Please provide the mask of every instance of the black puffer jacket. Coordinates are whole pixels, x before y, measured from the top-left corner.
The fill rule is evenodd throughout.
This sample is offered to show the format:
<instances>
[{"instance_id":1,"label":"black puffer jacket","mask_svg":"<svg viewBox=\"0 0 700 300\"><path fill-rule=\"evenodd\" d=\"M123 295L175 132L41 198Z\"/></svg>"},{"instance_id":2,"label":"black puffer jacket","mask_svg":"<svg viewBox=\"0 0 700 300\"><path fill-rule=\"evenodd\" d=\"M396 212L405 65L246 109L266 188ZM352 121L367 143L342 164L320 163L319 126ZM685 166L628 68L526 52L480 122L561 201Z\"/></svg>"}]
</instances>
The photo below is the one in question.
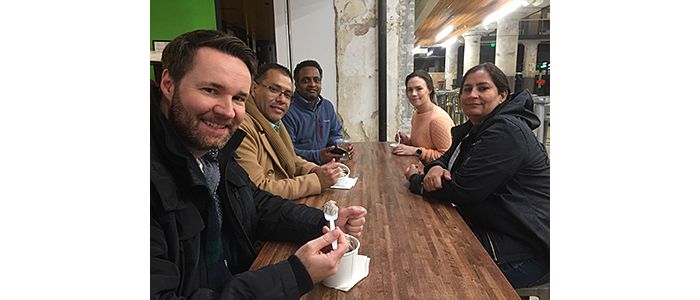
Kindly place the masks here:
<instances>
[{"instance_id":1,"label":"black puffer jacket","mask_svg":"<svg viewBox=\"0 0 700 300\"><path fill-rule=\"evenodd\" d=\"M549 184L550 180L549 161L544 145L537 140L532 131L540 125L540 121L532 111L532 97L526 89L499 105L477 126L469 122L452 128L452 146L443 156L425 166L425 172L437 164L448 170L448 163L457 146L460 145L460 151L451 170L452 181L443 180L443 188L433 192L423 192L422 185L423 175L414 175L411 179L410 191L432 198L456 204L458 208L484 247L496 261L511 261L536 256L547 256L549 252Z\"/></svg>"},{"instance_id":2,"label":"black puffer jacket","mask_svg":"<svg viewBox=\"0 0 700 300\"><path fill-rule=\"evenodd\" d=\"M253 244L257 239L298 242L305 242L322 234L321 229L324 223L322 211L285 200L256 188L245 172L234 160L235 150L245 134L239 130L219 154L221 177L218 192L222 205L223 222L222 235L226 245L224 256L233 277L220 292L207 289L207 274L201 253L203 249L201 242L204 235L207 205L211 200L205 180L195 161L158 108L158 97L152 94L151 107L150 172L151 214L150 237L151 299L295 299L312 288L311 279L295 255L286 260L252 272L247 271L257 255Z\"/></svg>"}]
</instances>

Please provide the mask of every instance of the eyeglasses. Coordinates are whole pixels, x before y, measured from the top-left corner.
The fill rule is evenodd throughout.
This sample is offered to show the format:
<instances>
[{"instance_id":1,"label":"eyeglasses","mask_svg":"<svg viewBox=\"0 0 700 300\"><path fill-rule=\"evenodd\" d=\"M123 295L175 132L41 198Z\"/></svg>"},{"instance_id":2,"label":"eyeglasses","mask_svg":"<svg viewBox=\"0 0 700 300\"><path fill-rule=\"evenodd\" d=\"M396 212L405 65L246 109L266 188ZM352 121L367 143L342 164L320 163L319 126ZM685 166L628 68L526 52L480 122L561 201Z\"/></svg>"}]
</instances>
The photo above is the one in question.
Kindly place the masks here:
<instances>
[{"instance_id":1,"label":"eyeglasses","mask_svg":"<svg viewBox=\"0 0 700 300\"><path fill-rule=\"evenodd\" d=\"M282 91L276 87L267 85L262 83L259 83L255 82L258 84L265 87L266 88L272 93L278 96L281 95L285 97L286 99L290 100L292 96L292 93L288 91Z\"/></svg>"}]
</instances>

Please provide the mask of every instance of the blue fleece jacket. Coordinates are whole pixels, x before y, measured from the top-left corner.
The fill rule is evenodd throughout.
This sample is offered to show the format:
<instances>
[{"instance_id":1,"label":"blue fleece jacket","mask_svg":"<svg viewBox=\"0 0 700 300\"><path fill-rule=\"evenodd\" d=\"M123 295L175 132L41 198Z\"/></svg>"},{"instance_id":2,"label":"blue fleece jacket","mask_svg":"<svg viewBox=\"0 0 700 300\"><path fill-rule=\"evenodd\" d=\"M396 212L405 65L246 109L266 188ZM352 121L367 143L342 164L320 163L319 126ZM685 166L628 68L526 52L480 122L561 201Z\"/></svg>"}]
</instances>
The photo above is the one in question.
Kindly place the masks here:
<instances>
[{"instance_id":1,"label":"blue fleece jacket","mask_svg":"<svg viewBox=\"0 0 700 300\"><path fill-rule=\"evenodd\" d=\"M320 149L334 144L336 139L342 139L342 128L334 110L332 103L328 100L320 96L315 108L311 102L305 100L302 96L295 92L289 109L282 120L286 127L295 149L295 153L305 159L320 165Z\"/></svg>"}]
</instances>

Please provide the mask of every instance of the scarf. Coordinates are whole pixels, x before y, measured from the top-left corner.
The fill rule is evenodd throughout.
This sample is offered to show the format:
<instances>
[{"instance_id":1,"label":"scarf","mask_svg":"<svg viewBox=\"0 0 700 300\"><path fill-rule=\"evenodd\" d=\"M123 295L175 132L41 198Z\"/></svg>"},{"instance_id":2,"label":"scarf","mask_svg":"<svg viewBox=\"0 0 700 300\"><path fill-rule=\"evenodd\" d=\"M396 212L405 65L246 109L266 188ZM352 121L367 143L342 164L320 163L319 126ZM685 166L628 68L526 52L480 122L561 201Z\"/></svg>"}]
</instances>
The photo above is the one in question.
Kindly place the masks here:
<instances>
[{"instance_id":1,"label":"scarf","mask_svg":"<svg viewBox=\"0 0 700 300\"><path fill-rule=\"evenodd\" d=\"M277 156L281 164L283 169L286 173L287 178L293 178L296 170L296 165L295 161L296 155L289 135L283 123L280 126L279 135L275 130L270 123L270 122L259 110L252 96L249 96L245 102L246 108L246 112L257 128L261 128L263 132L267 137Z\"/></svg>"}]
</instances>

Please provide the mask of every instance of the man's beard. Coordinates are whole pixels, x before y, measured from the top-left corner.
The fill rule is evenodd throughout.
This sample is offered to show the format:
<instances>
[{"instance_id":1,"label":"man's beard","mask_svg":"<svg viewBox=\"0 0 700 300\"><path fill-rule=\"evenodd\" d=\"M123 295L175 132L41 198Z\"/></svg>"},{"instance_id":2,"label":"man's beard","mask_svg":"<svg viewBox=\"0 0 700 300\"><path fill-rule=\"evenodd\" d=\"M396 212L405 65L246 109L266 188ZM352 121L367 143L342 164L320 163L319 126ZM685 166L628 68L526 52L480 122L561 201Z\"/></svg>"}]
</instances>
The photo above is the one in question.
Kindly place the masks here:
<instances>
[{"instance_id":1,"label":"man's beard","mask_svg":"<svg viewBox=\"0 0 700 300\"><path fill-rule=\"evenodd\" d=\"M229 127L229 133L224 137L219 137L215 138L206 136L198 131L197 125L200 121L197 117L186 110L180 98L179 97L176 89L173 95L172 103L169 110L169 118L175 130L182 139L186 147L196 151L209 151L215 149L222 149L234 133L233 127Z\"/></svg>"}]
</instances>

